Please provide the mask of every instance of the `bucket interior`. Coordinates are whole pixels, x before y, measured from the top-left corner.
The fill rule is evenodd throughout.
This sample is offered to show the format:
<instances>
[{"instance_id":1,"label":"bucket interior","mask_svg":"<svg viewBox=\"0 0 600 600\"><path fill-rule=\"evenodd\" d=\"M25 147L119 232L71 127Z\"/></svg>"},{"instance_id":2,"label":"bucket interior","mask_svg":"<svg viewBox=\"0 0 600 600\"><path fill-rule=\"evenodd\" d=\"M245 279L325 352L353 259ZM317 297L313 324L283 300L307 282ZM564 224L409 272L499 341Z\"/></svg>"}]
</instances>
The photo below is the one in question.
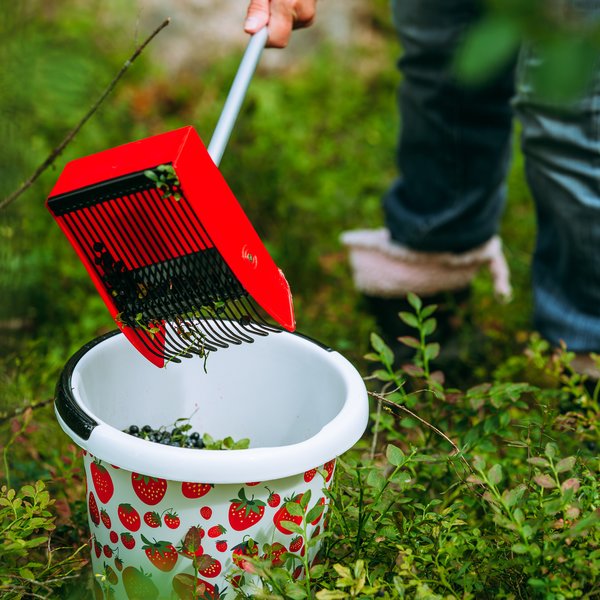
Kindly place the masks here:
<instances>
[{"instance_id":1,"label":"bucket interior","mask_svg":"<svg viewBox=\"0 0 600 600\"><path fill-rule=\"evenodd\" d=\"M348 383L332 355L337 354L299 335L281 332L210 354L205 362L202 358L187 359L159 369L141 356L121 334L109 337L91 347L76 364L71 376L71 389L76 402L97 419L121 431L131 425L170 426L179 418L189 418L193 429L216 439L231 436L235 439L250 438L250 448L273 447L299 443L314 436L340 412L348 395Z\"/></svg>"}]
</instances>

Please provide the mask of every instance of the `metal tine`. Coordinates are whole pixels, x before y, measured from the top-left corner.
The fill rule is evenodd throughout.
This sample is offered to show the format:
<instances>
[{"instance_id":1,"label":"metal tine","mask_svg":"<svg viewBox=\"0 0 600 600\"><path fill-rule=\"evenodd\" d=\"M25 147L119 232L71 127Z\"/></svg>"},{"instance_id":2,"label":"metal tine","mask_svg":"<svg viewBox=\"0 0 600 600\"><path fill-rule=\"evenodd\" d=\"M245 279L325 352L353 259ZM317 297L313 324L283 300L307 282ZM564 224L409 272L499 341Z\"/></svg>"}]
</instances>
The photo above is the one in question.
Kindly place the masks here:
<instances>
[{"instance_id":1,"label":"metal tine","mask_svg":"<svg viewBox=\"0 0 600 600\"><path fill-rule=\"evenodd\" d=\"M180 317L180 321L176 323L177 327L170 322L169 327L177 337L187 339L184 333L190 333L193 339L201 338L201 345L197 346L197 353L202 354L205 349L212 350L217 350L214 346L226 348L229 344L205 322L199 322L194 319ZM181 284L184 278L182 272L178 278L180 285L176 286L177 297L187 297L188 303L193 302L193 293L185 286ZM185 306L178 302L176 304L177 311L183 316L190 311L191 305ZM168 278L169 272L164 263L160 262L156 268L163 272L165 281ZM153 195L144 193L144 198L147 203L147 207L150 208L149 198ZM162 246L160 237L152 234L155 241ZM189 351L193 351L191 346L185 346ZM170 297L169 302L173 303L174 298ZM187 329L187 331L181 333L182 328ZM193 248L192 244L188 243L188 247ZM198 326L203 330L199 330Z\"/></svg>"},{"instance_id":2,"label":"metal tine","mask_svg":"<svg viewBox=\"0 0 600 600\"><path fill-rule=\"evenodd\" d=\"M118 221L115 206L121 198L96 205L95 216L95 223L103 229L105 234L111 229L111 225ZM141 328L129 323L129 326L134 330L137 337L144 341L144 345L148 347L148 340L155 349L154 354L164 358L174 359L178 356L186 356L184 346L176 350L176 354L165 356L166 340L166 336L164 346L159 343L157 339L148 332L143 333ZM120 251L127 257L131 264L139 264L138 256L132 249L131 245L126 242L127 238L122 236L123 244L119 243ZM164 320L160 316L156 316L151 310L150 319ZM131 305L133 299L129 298L125 300ZM130 320L133 315L129 314Z\"/></svg>"},{"instance_id":3,"label":"metal tine","mask_svg":"<svg viewBox=\"0 0 600 600\"><path fill-rule=\"evenodd\" d=\"M96 219L89 219L88 214L78 214L83 211L75 211L65 216L64 222L74 237L82 241L82 232L84 229L90 240L96 239L99 241L106 238L90 229L93 223L100 224ZM163 358L163 351L161 347L146 335L141 335L138 331L134 329L136 335L149 352L158 357ZM103 275L94 265L99 276Z\"/></svg>"},{"instance_id":4,"label":"metal tine","mask_svg":"<svg viewBox=\"0 0 600 600\"><path fill-rule=\"evenodd\" d=\"M120 198L97 205L97 214L98 218L96 222L100 225L104 223L108 229L116 222L118 222L115 206L121 198ZM127 243L127 237L122 236L123 244L119 244L123 253L128 255L129 260L131 264L139 264L139 257L133 250L130 244ZM140 328L130 324L130 327L135 331L137 336L144 340L150 338L157 349L158 355L164 358L165 348L156 341L149 333L145 335L141 333ZM186 357L183 345L174 356L168 356L172 361L177 355ZM162 316L158 315L150 309L150 319L163 320ZM131 305L133 299L130 298L128 300ZM129 314L130 320L133 315ZM166 338L165 340L165 346L166 348Z\"/></svg>"},{"instance_id":5,"label":"metal tine","mask_svg":"<svg viewBox=\"0 0 600 600\"><path fill-rule=\"evenodd\" d=\"M220 340L225 344L223 347L227 347L227 343L241 344L241 341L236 337L232 337L226 329L220 327L222 333L227 335L226 341L224 341L221 335L207 324L201 322L201 326L205 329L208 329L213 340L216 338ZM189 265L195 275L199 275L202 280L206 280L209 279L208 274L200 273L198 271L196 262L190 257ZM187 300L192 303L194 302L194 295L190 288L187 294ZM148 194L153 202L156 202L158 193L150 193ZM212 301L218 300L218 298L214 298L214 293L206 294L214 300ZM174 226L177 227L177 223L174 222L172 214L169 214ZM186 201L184 197L178 202ZM205 289L206 292L212 292L212 290ZM187 312L193 308L190 305ZM182 220L185 229L186 229L184 220ZM202 253L204 250L200 250Z\"/></svg>"},{"instance_id":6,"label":"metal tine","mask_svg":"<svg viewBox=\"0 0 600 600\"><path fill-rule=\"evenodd\" d=\"M178 201L181 203L182 212L187 212L175 222L175 217L171 214L170 216L173 221L174 226L182 229L193 239L201 238L206 246L211 247L215 252L219 252L199 221L196 214L188 209L187 201L183 204L185 197ZM222 319L214 315L210 315L210 322L214 327L210 327L209 323L206 319L206 315L201 314L202 320L202 325L210 328L212 334L217 335L215 327L219 329L221 332L227 336L228 341L237 345L245 341L250 343L252 339L246 335L240 335L239 331L232 330ZM225 264L223 260L219 261L210 252L206 256L213 265L212 271L208 270L205 272L199 271L200 265L196 261L191 261L191 266L194 275L199 277L204 282L209 282L217 276L226 277L227 273L224 269ZM214 293L214 280L209 286L205 286L205 290L213 302L224 300ZM154 200L156 200L156 195L152 194ZM236 291L230 289L230 293Z\"/></svg>"},{"instance_id":7,"label":"metal tine","mask_svg":"<svg viewBox=\"0 0 600 600\"><path fill-rule=\"evenodd\" d=\"M227 323L227 328L231 334L240 336L243 341L252 342L252 338L248 336L248 328L240 329L234 325L239 325L238 321L249 315L242 311L239 315L229 313L230 322ZM192 225L197 235L199 235L208 240L213 248L218 251L214 243L195 213L192 212L189 219L189 224ZM213 255L208 258L213 264L213 271L225 276L229 275L223 269L224 262L221 258L221 265ZM233 300L241 299L244 296L239 296ZM244 295L248 294L244 289ZM183 226L187 226L187 223ZM233 320L235 324L231 322Z\"/></svg>"},{"instance_id":8,"label":"metal tine","mask_svg":"<svg viewBox=\"0 0 600 600\"><path fill-rule=\"evenodd\" d=\"M244 324L244 326L250 327L251 325L257 328L253 329L257 334L266 336L270 332L280 331L275 327L270 325L256 309L255 305L250 298L245 298L240 301L243 302L248 313L254 317L248 325Z\"/></svg>"},{"instance_id":9,"label":"metal tine","mask_svg":"<svg viewBox=\"0 0 600 600\"><path fill-rule=\"evenodd\" d=\"M205 356L207 352L215 351L219 348L211 345L205 336L199 342L197 333L193 332L195 337L189 339L189 344L185 349L185 356L189 357L193 355L197 355L201 357ZM170 346L177 347L173 340L182 340L182 333L176 331L172 322L168 322L165 326L167 331L167 341Z\"/></svg>"},{"instance_id":10,"label":"metal tine","mask_svg":"<svg viewBox=\"0 0 600 600\"><path fill-rule=\"evenodd\" d=\"M152 238L156 245L152 246L144 236L140 236L139 242L149 254L153 253L156 257L156 250L165 251L165 246L159 236L153 233L153 226L147 228L149 234ZM158 307L154 306L150 303L149 309L155 316L165 320L165 313L168 313L168 307L164 305L165 299L163 294L163 311L156 313ZM180 348L173 339L169 339L170 345L182 352L186 353L193 352L193 347L181 345ZM174 302L176 294L168 300L175 304L175 309L183 315L187 312L186 307ZM164 271L164 275L168 275L164 262L157 259L155 262L157 270ZM149 213L139 210L136 216L141 217L141 221L144 225L149 226L149 221L143 217ZM138 207L140 200L146 198L139 193L134 195L133 199L138 201ZM152 206L147 203L143 208L151 210ZM196 330L195 334L205 337L202 333ZM199 349L196 353L201 353ZM128 220L131 225L131 219ZM132 199L130 194L129 199Z\"/></svg>"},{"instance_id":11,"label":"metal tine","mask_svg":"<svg viewBox=\"0 0 600 600\"><path fill-rule=\"evenodd\" d=\"M255 302L251 298L247 298L248 311L253 314L255 318L254 322L262 328L271 332L280 332L281 328L268 322L265 317L258 308Z\"/></svg>"}]
</instances>

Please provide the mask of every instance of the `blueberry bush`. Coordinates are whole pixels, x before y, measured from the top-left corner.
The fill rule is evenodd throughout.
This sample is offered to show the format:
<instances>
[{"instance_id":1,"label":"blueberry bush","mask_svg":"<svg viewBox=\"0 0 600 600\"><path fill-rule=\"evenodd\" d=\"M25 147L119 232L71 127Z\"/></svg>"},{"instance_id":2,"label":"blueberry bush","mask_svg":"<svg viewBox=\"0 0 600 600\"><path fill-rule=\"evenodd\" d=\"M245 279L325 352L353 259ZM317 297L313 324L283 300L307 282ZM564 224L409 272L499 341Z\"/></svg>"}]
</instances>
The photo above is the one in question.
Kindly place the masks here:
<instances>
[{"instance_id":1,"label":"blueberry bush","mask_svg":"<svg viewBox=\"0 0 600 600\"><path fill-rule=\"evenodd\" d=\"M508 185L508 208L501 228L516 294L511 305L496 304L486 272L476 277L469 305L454 316L461 342L452 362L442 360L445 348L434 341L440 311L416 296L397 318L415 333L402 338L412 357L387 347L352 286L347 261L338 240L341 230L381 224L380 198L394 176L396 58L399 52L384 0L358 5L361 34L341 48L323 44L285 71L258 70L220 169L292 285L299 329L344 353L363 373L370 393L371 419L365 437L338 461L336 482L329 494L329 525L317 538L306 539L306 525L314 517L308 504L287 503L288 512L302 519L294 531L307 548L321 541L320 561L310 566L297 554L273 561L248 558L261 580L247 597L269 599L413 598L418 599L555 599L600 597L599 384L573 370L569 348L553 348L530 327L529 269L535 221L517 145ZM22 197L0 212L0 594L1 598L93 598L82 469L79 453L58 427L52 408L53 389L65 361L80 345L115 327L80 264L42 204L66 160L190 122L208 139L240 57L238 50L202 66L202 77L174 72L144 55L57 161ZM50 3L19 3L0 24L2 58L0 196L6 197L35 169L93 101L130 53L138 19L132 4L122 0ZM539 16L548 2L492 2L491 21L474 33L457 65L468 79L501 62L512 48L515 29L539 37L558 62L565 55L567 87L582 79L569 65L585 65L596 38L591 26L579 43L559 37L559 23L549 29ZM483 56L482 39L500 40ZM305 579L292 578L299 566L305 568Z\"/></svg>"}]
</instances>

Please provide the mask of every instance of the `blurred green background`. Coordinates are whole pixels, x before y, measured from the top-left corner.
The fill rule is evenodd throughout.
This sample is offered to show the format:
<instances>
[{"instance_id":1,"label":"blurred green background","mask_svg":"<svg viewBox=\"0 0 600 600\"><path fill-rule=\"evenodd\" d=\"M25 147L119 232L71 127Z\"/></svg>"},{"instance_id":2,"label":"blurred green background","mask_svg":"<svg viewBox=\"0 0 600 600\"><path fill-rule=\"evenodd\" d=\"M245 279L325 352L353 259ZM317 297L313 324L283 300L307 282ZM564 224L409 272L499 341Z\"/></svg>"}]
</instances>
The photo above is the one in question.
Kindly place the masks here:
<instances>
[{"instance_id":1,"label":"blurred green background","mask_svg":"<svg viewBox=\"0 0 600 600\"><path fill-rule=\"evenodd\" d=\"M26 193L0 212L0 413L50 398L59 370L74 350L114 325L77 258L44 206L45 199L67 160L191 123L208 143L247 39L242 30L245 2L212 3L215 21L196 31L183 28L189 17L174 5L118 0L45 2L34 0L9 5L4 1L0 49L3 67L0 76L0 198L5 198L25 180L77 123L143 38L172 11L173 21L125 75L112 94L55 163ZM317 27L297 33L288 50L266 50L221 165L221 171L292 286L299 330L343 352L360 367L373 323L352 286L339 234L347 228L381 225L380 198L395 175L394 149L399 122L394 99L400 78L394 67L400 51L391 23L387 0L335 0L322 5ZM499 306L491 298L489 277L483 272L476 282L472 316L488 342L470 366L475 377L498 365L520 346L530 325L529 262L535 234L533 211L522 173L522 160L516 140L514 161L509 183L509 202L502 231L517 296L511 305ZM550 72L563 92L580 81L595 39L591 28L587 35L562 36L546 5L536 0L492 2L489 16L469 38L457 65L461 75L475 84L507 58L523 33L534 37L550 49ZM211 3L189 3L202 8L211 15ZM197 61L181 61L181 51Z\"/></svg>"}]
</instances>

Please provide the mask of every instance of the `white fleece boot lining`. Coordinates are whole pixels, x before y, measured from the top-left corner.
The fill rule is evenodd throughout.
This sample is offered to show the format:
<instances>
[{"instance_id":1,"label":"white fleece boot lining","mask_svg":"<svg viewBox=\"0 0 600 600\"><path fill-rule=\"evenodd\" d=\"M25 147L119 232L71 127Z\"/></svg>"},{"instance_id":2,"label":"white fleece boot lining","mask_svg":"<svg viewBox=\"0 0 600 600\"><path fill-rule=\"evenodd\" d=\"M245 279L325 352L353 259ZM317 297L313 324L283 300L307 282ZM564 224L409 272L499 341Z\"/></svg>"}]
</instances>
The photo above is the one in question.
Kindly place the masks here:
<instances>
[{"instance_id":1,"label":"white fleece boot lining","mask_svg":"<svg viewBox=\"0 0 600 600\"><path fill-rule=\"evenodd\" d=\"M494 236L480 246L464 253L415 251L392 241L388 230L384 228L367 230L357 230L345 232L341 235L341 241L348 248L354 280L357 289L366 294L379 297L403 297L409 292L424 296L428 296L445 291L455 291L467 287L481 267L487 265L493 278L495 295L502 301L510 300L512 293L508 266L502 250L502 245L499 236Z\"/></svg>"}]
</instances>

